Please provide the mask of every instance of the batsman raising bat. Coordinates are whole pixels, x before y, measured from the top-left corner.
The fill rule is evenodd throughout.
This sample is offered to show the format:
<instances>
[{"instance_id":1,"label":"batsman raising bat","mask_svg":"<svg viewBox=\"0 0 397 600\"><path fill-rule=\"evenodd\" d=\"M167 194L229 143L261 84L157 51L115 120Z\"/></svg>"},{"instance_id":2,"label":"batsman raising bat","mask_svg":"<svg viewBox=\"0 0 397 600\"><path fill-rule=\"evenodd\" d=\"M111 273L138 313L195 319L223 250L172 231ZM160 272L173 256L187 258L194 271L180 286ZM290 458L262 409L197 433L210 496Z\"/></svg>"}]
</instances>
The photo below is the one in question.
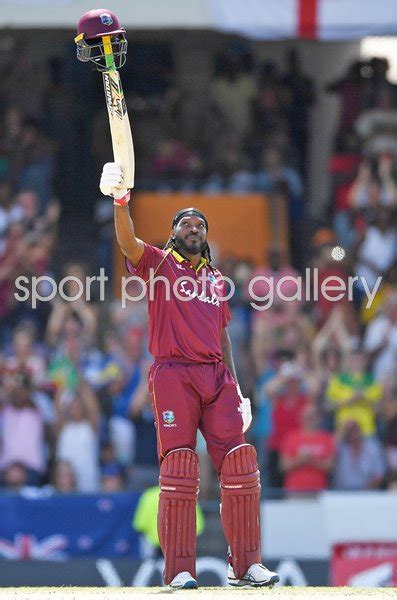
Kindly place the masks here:
<instances>
[{"instance_id":1,"label":"batsman raising bat","mask_svg":"<svg viewBox=\"0 0 397 600\"><path fill-rule=\"evenodd\" d=\"M204 214L195 208L183 208L173 217L169 238L163 251L136 237L129 209L134 167L131 133L118 123L117 139L113 139L115 161L104 165L100 183L100 192L113 198L115 227L118 243L125 256L128 271L147 282L155 276L163 279L155 287L153 296L148 297L149 325L149 349L154 358L149 374L149 387L155 420L160 471L160 495L157 519L159 539L165 560L164 581L173 589L197 588L196 573L196 505L199 488L199 461L195 451L197 430L201 431L206 441L208 451L219 476L221 495L221 521L229 549L228 581L231 586L272 587L280 578L261 564L260 521L260 478L255 448L246 442L244 434L252 421L250 400L243 397L238 384L227 327L230 318L224 281L220 272L212 266L210 249L207 240L209 224ZM93 62L104 74L124 64L127 45L124 33L115 15L108 10L100 9L84 14L79 23L77 41L79 59ZM120 110L116 117L125 119L127 111ZM120 101L121 86L117 84L114 89ZM169 295L163 278L169 282Z\"/></svg>"}]
</instances>

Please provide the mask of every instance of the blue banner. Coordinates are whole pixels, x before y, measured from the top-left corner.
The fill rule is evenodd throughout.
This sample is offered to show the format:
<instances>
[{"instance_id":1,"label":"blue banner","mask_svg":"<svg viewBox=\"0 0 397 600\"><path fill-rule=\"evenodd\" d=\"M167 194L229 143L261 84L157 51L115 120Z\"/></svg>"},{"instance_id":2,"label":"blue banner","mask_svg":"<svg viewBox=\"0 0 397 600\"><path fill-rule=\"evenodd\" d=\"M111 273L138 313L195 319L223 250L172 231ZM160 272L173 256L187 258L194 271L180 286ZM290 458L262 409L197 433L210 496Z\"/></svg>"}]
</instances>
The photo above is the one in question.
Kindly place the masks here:
<instances>
[{"instance_id":1,"label":"blue banner","mask_svg":"<svg viewBox=\"0 0 397 600\"><path fill-rule=\"evenodd\" d=\"M46 497L28 497L12 494L0 495L0 558L19 559L63 560L69 557L123 557L139 558L139 536L132 528L132 520L140 494L135 492L117 494L57 495Z\"/></svg>"}]
</instances>

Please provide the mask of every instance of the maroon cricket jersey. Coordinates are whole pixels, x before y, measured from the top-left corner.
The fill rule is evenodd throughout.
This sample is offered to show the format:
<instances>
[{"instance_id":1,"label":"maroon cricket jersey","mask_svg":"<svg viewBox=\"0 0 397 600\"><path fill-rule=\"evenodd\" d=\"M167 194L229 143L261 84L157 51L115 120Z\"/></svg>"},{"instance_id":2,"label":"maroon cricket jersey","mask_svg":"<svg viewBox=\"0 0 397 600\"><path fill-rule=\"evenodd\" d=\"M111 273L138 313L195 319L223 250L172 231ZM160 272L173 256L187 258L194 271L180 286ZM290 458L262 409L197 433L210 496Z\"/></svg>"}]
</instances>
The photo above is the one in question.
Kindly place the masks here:
<instances>
[{"instance_id":1,"label":"maroon cricket jersey","mask_svg":"<svg viewBox=\"0 0 397 600\"><path fill-rule=\"evenodd\" d=\"M144 252L137 266L133 267L127 258L126 265L129 272L141 278L146 282L149 318L149 350L155 358L175 358L195 362L216 362L222 360L221 331L231 319L227 301L219 299L226 295L225 282L219 270L209 268L204 258L196 270L190 263L174 250L162 250L145 243ZM162 277L169 281L169 300L166 299L167 288L163 281L154 279L158 277ZM200 278L204 272L208 277L209 281L203 283ZM197 289L189 278L197 281ZM174 283L177 294L173 291Z\"/></svg>"}]
</instances>

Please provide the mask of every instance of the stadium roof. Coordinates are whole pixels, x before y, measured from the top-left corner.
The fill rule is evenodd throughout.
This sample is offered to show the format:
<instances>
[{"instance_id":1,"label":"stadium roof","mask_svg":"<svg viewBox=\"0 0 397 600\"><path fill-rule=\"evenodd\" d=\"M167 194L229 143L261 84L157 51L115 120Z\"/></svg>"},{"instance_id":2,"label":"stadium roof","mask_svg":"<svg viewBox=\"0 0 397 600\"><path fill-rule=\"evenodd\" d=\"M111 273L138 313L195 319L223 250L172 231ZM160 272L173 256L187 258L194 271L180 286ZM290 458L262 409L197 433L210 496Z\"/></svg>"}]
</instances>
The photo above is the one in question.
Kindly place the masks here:
<instances>
[{"instance_id":1,"label":"stadium roof","mask_svg":"<svg viewBox=\"0 0 397 600\"><path fill-rule=\"evenodd\" d=\"M115 12L125 27L131 29L184 29L189 28L215 30L242 35L257 40L300 38L331 40L352 39L376 35L397 35L397 19L396 0L205 0L104 0L105 6ZM84 12L96 7L92 0L1 0L0 27L23 28L75 28L77 21Z\"/></svg>"}]
</instances>

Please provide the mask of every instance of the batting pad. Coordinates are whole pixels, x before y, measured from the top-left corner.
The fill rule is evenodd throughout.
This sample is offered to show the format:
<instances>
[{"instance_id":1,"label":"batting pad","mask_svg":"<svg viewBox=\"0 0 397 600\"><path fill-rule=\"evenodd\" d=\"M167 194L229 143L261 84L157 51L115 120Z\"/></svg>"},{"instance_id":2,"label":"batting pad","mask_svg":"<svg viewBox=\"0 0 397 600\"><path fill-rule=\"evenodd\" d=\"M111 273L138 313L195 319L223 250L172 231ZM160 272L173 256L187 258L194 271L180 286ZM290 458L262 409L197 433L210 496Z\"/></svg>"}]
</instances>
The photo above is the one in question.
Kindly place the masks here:
<instances>
[{"instance_id":1,"label":"batting pad","mask_svg":"<svg viewBox=\"0 0 397 600\"><path fill-rule=\"evenodd\" d=\"M231 550L231 561L236 578L242 578L250 566L255 563L261 563L260 524L259 516L260 506L260 474L258 469L256 449L250 444L243 444L231 450L225 457L222 464L220 477L221 487L221 517L224 533Z\"/></svg>"},{"instance_id":2,"label":"batting pad","mask_svg":"<svg viewBox=\"0 0 397 600\"><path fill-rule=\"evenodd\" d=\"M160 494L158 514L158 531L160 543L165 559L164 582L168 585L179 572L188 571L196 579L196 507L199 485L199 466L197 454L192 449L184 448L171 451L163 460L160 467Z\"/></svg>"}]
</instances>

